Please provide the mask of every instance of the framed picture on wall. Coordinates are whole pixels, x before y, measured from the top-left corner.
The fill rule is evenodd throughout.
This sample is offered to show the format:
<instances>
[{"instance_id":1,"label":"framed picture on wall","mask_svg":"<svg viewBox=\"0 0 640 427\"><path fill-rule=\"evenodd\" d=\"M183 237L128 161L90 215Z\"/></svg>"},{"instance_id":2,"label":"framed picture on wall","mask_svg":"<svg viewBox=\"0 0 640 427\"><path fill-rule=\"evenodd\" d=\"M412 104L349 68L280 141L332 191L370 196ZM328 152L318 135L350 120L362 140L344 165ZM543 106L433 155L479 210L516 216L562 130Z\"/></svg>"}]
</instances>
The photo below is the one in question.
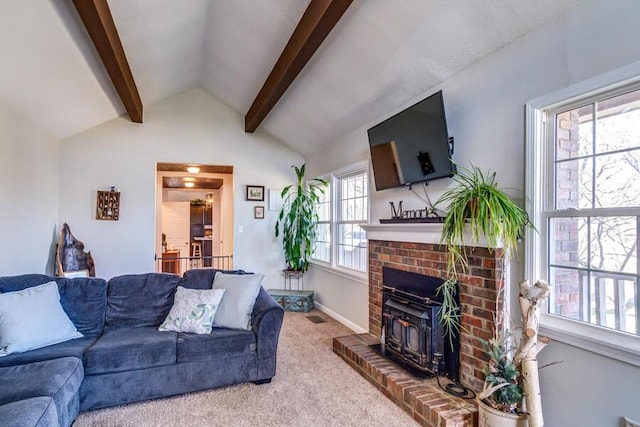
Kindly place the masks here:
<instances>
[{"instance_id":1,"label":"framed picture on wall","mask_svg":"<svg viewBox=\"0 0 640 427\"><path fill-rule=\"evenodd\" d=\"M264 219L265 217L265 210L264 206L255 206L254 209L254 218L257 219Z\"/></svg>"},{"instance_id":2,"label":"framed picture on wall","mask_svg":"<svg viewBox=\"0 0 640 427\"><path fill-rule=\"evenodd\" d=\"M246 188L246 200L251 201L264 201L264 186L247 185Z\"/></svg>"}]
</instances>

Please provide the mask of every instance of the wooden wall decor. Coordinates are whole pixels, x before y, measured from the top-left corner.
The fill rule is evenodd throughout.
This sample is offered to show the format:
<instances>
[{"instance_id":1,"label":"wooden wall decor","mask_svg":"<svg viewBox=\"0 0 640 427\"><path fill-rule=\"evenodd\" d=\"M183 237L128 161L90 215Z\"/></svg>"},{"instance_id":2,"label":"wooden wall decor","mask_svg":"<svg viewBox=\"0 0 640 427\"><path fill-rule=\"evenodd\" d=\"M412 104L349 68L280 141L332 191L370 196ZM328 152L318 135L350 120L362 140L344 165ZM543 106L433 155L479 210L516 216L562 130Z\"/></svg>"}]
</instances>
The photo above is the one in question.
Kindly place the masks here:
<instances>
[{"instance_id":1,"label":"wooden wall decor","mask_svg":"<svg viewBox=\"0 0 640 427\"><path fill-rule=\"evenodd\" d=\"M101 220L118 220L120 211L120 192L114 191L97 191L96 214L96 219Z\"/></svg>"},{"instance_id":2,"label":"wooden wall decor","mask_svg":"<svg viewBox=\"0 0 640 427\"><path fill-rule=\"evenodd\" d=\"M68 225L65 222L61 231L60 238L57 244L56 255L57 276L64 276L64 272L87 270L89 277L95 277L95 267L93 259L90 252L84 252L84 244L73 236Z\"/></svg>"}]
</instances>

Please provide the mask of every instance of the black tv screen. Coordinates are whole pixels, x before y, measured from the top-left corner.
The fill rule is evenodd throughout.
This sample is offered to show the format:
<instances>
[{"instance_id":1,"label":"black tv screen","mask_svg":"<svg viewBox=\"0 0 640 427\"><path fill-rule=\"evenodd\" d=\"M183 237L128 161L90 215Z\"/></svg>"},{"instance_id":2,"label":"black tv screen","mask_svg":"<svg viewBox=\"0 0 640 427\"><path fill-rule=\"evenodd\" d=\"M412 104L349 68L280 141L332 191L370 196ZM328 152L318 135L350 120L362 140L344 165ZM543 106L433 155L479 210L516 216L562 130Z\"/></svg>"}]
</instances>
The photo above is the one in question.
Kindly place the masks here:
<instances>
[{"instance_id":1,"label":"black tv screen","mask_svg":"<svg viewBox=\"0 0 640 427\"><path fill-rule=\"evenodd\" d=\"M377 190L384 189L453 176L456 167L451 161L451 147L448 134L442 92L439 91L368 130L368 135L374 178Z\"/></svg>"}]
</instances>

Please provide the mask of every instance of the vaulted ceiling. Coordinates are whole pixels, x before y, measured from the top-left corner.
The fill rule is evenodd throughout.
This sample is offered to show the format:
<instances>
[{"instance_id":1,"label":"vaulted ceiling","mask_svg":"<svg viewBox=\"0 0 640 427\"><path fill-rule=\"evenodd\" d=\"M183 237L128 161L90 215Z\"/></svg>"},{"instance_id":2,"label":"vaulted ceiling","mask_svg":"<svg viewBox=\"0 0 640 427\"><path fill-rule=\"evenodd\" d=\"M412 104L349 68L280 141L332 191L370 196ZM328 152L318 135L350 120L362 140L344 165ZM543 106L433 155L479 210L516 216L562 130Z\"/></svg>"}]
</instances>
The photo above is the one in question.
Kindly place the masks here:
<instances>
[{"instance_id":1,"label":"vaulted ceiling","mask_svg":"<svg viewBox=\"0 0 640 427\"><path fill-rule=\"evenodd\" d=\"M587 0L355 0L262 123L260 127L302 154L311 154L336 137L379 118L479 60ZM160 100L194 87L202 87L244 117L308 5L308 0L108 0L109 5L143 104L148 107ZM0 75L0 102L36 123L60 140L126 113L71 0L28 1L6 0L0 6L0 53L3 60Z\"/></svg>"}]
</instances>

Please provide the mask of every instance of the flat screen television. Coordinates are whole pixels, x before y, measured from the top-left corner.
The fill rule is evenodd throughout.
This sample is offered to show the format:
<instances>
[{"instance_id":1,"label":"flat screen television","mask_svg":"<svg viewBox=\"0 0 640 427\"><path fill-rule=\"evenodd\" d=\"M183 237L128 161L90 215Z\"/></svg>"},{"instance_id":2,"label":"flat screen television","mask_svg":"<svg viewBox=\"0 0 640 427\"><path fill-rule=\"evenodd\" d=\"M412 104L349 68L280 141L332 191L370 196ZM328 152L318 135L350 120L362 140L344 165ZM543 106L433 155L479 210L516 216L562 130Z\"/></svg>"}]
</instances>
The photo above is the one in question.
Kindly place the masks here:
<instances>
[{"instance_id":1,"label":"flat screen television","mask_svg":"<svg viewBox=\"0 0 640 427\"><path fill-rule=\"evenodd\" d=\"M451 160L453 145L449 138L446 121L442 91L438 92L393 116L368 130L368 136L376 189L380 190L454 176L455 166Z\"/></svg>"}]
</instances>

